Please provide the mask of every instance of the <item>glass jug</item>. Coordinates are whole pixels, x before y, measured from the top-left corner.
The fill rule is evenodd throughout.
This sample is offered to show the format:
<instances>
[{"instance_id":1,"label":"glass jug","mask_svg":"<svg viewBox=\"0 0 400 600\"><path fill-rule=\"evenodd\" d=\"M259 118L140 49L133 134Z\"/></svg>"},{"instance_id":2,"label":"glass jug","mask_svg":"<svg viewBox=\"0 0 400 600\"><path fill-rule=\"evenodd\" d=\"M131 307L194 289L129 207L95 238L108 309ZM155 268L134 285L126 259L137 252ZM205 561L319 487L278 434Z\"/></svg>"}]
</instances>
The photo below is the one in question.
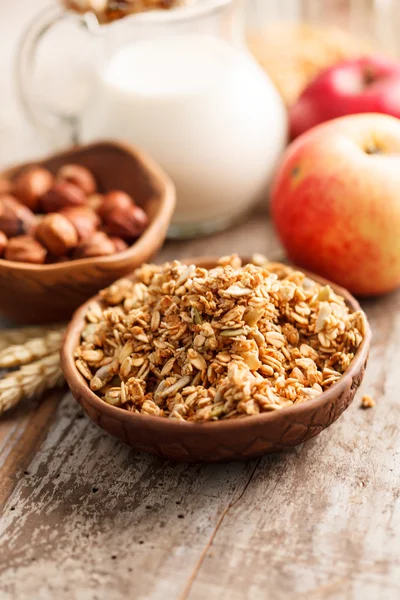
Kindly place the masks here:
<instances>
[{"instance_id":1,"label":"glass jug","mask_svg":"<svg viewBox=\"0 0 400 600\"><path fill-rule=\"evenodd\" d=\"M287 122L284 105L273 84L246 48L242 29L244 24L238 0L200 0L193 5L168 11L156 11L130 16L106 25L100 25L92 12L79 17L75 13L59 11L43 15L28 31L20 50L18 75L20 95L27 114L38 126L52 129L67 128L71 142L84 143L103 138L123 139L149 152L174 180L177 188L177 207L169 234L178 237L200 235L223 229L242 215L265 192L286 141ZM42 40L55 23L70 19L81 22L87 39L82 43L85 50L94 42L96 59L91 73L84 78L89 89L85 101L76 110L60 111L47 107L39 92L34 70L35 57Z\"/></svg>"}]
</instances>

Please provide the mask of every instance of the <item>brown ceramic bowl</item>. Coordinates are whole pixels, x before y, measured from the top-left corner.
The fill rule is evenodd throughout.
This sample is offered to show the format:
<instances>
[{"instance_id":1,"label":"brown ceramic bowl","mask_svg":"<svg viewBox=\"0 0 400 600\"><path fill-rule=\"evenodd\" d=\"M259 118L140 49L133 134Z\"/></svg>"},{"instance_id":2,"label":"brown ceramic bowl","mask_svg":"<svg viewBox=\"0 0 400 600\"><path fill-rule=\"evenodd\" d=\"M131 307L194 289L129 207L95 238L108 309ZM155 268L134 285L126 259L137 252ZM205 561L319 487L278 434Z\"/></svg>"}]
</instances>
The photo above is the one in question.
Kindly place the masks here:
<instances>
[{"instance_id":1,"label":"brown ceramic bowl","mask_svg":"<svg viewBox=\"0 0 400 600\"><path fill-rule=\"evenodd\" d=\"M175 206L175 192L173 184L164 172L144 153L125 144L110 142L102 142L72 149L31 164L41 164L54 173L65 163L77 163L90 169L96 177L101 192L119 188L132 195L135 200L148 213L150 225L137 241L125 251L111 256L76 260L58 264L38 265L0 260L0 314L19 323L32 323L57 322L69 318L74 310L86 300L115 280L131 272L138 266L152 257L163 243ZM23 169L30 165L24 164L6 171L0 176L12 179Z\"/></svg>"},{"instance_id":2,"label":"brown ceramic bowl","mask_svg":"<svg viewBox=\"0 0 400 600\"><path fill-rule=\"evenodd\" d=\"M67 381L75 398L90 418L103 429L136 449L168 459L191 462L198 461L211 462L246 459L268 453L286 450L301 443L314 436L333 423L350 404L362 380L367 361L371 334L368 325L366 335L350 366L341 379L316 399L279 410L232 420L201 423L185 422L156 417L134 414L123 409L109 405L92 392L74 364L73 353L79 342L87 307L97 296L77 310L67 330L61 354L62 367ZM348 306L355 311L360 308L358 302L344 289L318 277L310 274L313 279L323 284L329 283L336 292L344 297ZM201 257L186 261L207 268L214 266L217 259Z\"/></svg>"}]
</instances>

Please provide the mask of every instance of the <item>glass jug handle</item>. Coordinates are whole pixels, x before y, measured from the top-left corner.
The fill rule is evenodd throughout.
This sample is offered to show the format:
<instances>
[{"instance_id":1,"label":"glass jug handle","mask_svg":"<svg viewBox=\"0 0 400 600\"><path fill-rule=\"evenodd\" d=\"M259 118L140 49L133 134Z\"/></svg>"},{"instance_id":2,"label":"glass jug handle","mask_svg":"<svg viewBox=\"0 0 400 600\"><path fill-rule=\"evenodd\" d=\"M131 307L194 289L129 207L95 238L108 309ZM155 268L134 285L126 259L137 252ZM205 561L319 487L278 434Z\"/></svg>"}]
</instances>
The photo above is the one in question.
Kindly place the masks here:
<instances>
[{"instance_id":1,"label":"glass jug handle","mask_svg":"<svg viewBox=\"0 0 400 600\"><path fill-rule=\"evenodd\" d=\"M16 89L19 99L27 117L34 126L48 132L54 132L61 127L69 132L69 136L72 143L77 143L78 125L77 115L69 114L58 114L54 109L45 106L43 99L37 92L35 73L35 67L38 49L46 34L55 26L65 21L74 21L88 27L87 19L95 16L90 14L84 15L73 14L61 9L48 8L38 16L37 16L25 32L19 46L16 58Z\"/></svg>"}]
</instances>

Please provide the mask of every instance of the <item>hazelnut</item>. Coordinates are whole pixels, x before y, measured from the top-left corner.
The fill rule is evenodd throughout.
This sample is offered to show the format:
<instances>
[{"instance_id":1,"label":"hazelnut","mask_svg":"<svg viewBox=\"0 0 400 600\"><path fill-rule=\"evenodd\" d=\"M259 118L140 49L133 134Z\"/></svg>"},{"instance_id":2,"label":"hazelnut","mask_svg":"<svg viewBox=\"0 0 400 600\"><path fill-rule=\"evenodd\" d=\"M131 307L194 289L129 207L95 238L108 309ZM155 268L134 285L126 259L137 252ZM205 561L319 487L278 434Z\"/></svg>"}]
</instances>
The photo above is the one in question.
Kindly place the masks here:
<instances>
[{"instance_id":1,"label":"hazelnut","mask_svg":"<svg viewBox=\"0 0 400 600\"><path fill-rule=\"evenodd\" d=\"M12 186L10 180L9 180L5 178L0 178L0 195L9 194L10 194L12 190Z\"/></svg>"},{"instance_id":2,"label":"hazelnut","mask_svg":"<svg viewBox=\"0 0 400 600\"><path fill-rule=\"evenodd\" d=\"M84 240L92 236L99 226L100 224L100 218L92 209L86 206L70 206L63 209L60 213L68 219L74 226L78 234L79 240Z\"/></svg>"},{"instance_id":3,"label":"hazelnut","mask_svg":"<svg viewBox=\"0 0 400 600\"><path fill-rule=\"evenodd\" d=\"M76 247L78 243L78 235L76 229L66 217L57 213L46 215L36 228L36 238L55 256L63 256L68 253L69 250Z\"/></svg>"},{"instance_id":4,"label":"hazelnut","mask_svg":"<svg viewBox=\"0 0 400 600\"><path fill-rule=\"evenodd\" d=\"M148 223L148 218L145 212L139 206L133 205L128 209L115 211L107 216L106 225L106 229L108 234L124 238L132 239L138 237L145 229Z\"/></svg>"},{"instance_id":5,"label":"hazelnut","mask_svg":"<svg viewBox=\"0 0 400 600\"><path fill-rule=\"evenodd\" d=\"M0 197L0 230L8 237L12 237L29 233L31 232L35 225L35 216L30 209L19 202L12 195L5 195Z\"/></svg>"},{"instance_id":6,"label":"hazelnut","mask_svg":"<svg viewBox=\"0 0 400 600\"><path fill-rule=\"evenodd\" d=\"M107 222L109 215L117 211L121 211L129 210L134 203L131 197L126 193L122 191L111 191L105 195L102 203L98 211L99 216L101 217L104 222Z\"/></svg>"},{"instance_id":7,"label":"hazelnut","mask_svg":"<svg viewBox=\"0 0 400 600\"><path fill-rule=\"evenodd\" d=\"M128 245L124 240L120 238L115 236L111 236L110 239L111 239L113 243L115 248L115 252L117 253L125 251L129 246Z\"/></svg>"},{"instance_id":8,"label":"hazelnut","mask_svg":"<svg viewBox=\"0 0 400 600\"><path fill-rule=\"evenodd\" d=\"M47 213L56 212L67 206L76 206L83 205L86 200L86 195L80 188L73 184L66 181L62 181L53 185L44 196L40 199L40 205L43 211Z\"/></svg>"},{"instance_id":9,"label":"hazelnut","mask_svg":"<svg viewBox=\"0 0 400 600\"><path fill-rule=\"evenodd\" d=\"M0 231L0 257L2 256L7 245L8 240L7 239L6 235L4 233Z\"/></svg>"},{"instance_id":10,"label":"hazelnut","mask_svg":"<svg viewBox=\"0 0 400 600\"><path fill-rule=\"evenodd\" d=\"M97 213L98 213L100 206L102 205L104 196L101 194L96 193L89 196L88 197L86 201L86 205L90 207L91 209Z\"/></svg>"},{"instance_id":11,"label":"hazelnut","mask_svg":"<svg viewBox=\"0 0 400 600\"><path fill-rule=\"evenodd\" d=\"M47 251L40 243L31 236L23 235L9 240L8 244L5 251L5 259L10 261L23 262L37 264L42 264L45 262Z\"/></svg>"},{"instance_id":12,"label":"hazelnut","mask_svg":"<svg viewBox=\"0 0 400 600\"><path fill-rule=\"evenodd\" d=\"M76 250L74 254L74 258L85 258L103 256L111 255L116 252L114 243L105 233L101 232L96 232L91 238L81 243Z\"/></svg>"},{"instance_id":13,"label":"hazelnut","mask_svg":"<svg viewBox=\"0 0 400 600\"><path fill-rule=\"evenodd\" d=\"M15 179L13 186L13 192L20 201L34 212L38 207L40 199L53 185L53 175L46 169L38 166L22 171Z\"/></svg>"},{"instance_id":14,"label":"hazelnut","mask_svg":"<svg viewBox=\"0 0 400 600\"><path fill-rule=\"evenodd\" d=\"M65 181L73 184L80 188L87 196L95 193L97 187L95 179L90 171L86 168L77 164L67 164L60 168L57 174L57 182Z\"/></svg>"}]
</instances>

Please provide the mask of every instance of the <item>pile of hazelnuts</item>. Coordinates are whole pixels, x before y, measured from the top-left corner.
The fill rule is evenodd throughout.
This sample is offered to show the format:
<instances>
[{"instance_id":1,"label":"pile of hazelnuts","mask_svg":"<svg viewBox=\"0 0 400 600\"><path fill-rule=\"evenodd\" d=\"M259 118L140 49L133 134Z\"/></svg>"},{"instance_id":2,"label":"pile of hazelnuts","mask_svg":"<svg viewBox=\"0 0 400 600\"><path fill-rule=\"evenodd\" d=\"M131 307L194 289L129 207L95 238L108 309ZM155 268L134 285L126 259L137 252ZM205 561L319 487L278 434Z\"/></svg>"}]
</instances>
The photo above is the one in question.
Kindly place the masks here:
<instances>
[{"instance_id":1,"label":"pile of hazelnuts","mask_svg":"<svg viewBox=\"0 0 400 600\"><path fill-rule=\"evenodd\" d=\"M4 179L0 180L0 256L6 260L39 264L64 262L70 260L111 255L123 251L141 235L148 225L148 217L141 207L136 204L131 196L120 190L110 191L104 194L98 193L96 180L90 170L78 164L66 164L59 169L55 176L48 170L40 166L35 166L27 168L11 181Z\"/></svg>"}]
</instances>

